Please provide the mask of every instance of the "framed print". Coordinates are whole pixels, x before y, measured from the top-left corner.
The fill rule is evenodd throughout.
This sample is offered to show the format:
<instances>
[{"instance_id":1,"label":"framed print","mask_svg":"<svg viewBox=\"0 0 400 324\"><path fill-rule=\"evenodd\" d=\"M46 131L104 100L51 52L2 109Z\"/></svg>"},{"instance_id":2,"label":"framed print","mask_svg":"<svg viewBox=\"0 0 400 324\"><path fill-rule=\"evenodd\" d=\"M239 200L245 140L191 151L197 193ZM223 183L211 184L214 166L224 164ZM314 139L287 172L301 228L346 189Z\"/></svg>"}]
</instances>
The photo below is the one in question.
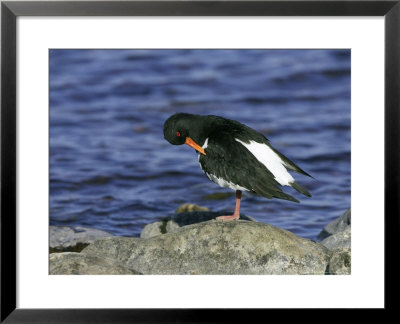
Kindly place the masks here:
<instances>
[{"instance_id":1,"label":"framed print","mask_svg":"<svg viewBox=\"0 0 400 324\"><path fill-rule=\"evenodd\" d=\"M226 320L226 308L235 315L234 309L309 308L391 308L389 281L394 280L388 252L398 231L399 95L399 1L129 1L115 2L45 1L3 1L2 6L2 77L1 320L7 322L101 322Z\"/></svg>"}]
</instances>

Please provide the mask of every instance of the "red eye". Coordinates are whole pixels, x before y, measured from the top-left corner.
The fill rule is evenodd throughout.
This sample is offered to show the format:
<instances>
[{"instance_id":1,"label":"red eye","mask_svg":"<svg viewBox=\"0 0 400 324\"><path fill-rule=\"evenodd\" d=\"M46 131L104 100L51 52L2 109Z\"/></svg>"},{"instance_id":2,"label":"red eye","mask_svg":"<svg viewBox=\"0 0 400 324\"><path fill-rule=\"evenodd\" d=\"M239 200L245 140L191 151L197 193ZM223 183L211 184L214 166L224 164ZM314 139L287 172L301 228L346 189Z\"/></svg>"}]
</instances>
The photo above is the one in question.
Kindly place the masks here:
<instances>
[{"instance_id":1,"label":"red eye","mask_svg":"<svg viewBox=\"0 0 400 324\"><path fill-rule=\"evenodd\" d=\"M181 136L180 132L178 130L176 133L177 136Z\"/></svg>"}]
</instances>

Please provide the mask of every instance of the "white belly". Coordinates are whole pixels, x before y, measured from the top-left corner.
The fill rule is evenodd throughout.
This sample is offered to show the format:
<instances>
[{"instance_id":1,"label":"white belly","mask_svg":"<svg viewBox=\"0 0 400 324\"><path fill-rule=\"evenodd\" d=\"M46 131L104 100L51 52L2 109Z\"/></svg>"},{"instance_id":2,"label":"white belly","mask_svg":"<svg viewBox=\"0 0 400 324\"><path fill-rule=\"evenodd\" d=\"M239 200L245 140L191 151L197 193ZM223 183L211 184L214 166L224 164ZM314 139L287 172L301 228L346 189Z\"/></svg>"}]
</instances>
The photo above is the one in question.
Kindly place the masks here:
<instances>
[{"instance_id":1,"label":"white belly","mask_svg":"<svg viewBox=\"0 0 400 324\"><path fill-rule=\"evenodd\" d=\"M229 188L234 190L249 191L248 189L240 186L228 181L221 178L219 178L211 174L209 174L205 172L205 173L209 179L217 184L222 187Z\"/></svg>"}]
</instances>

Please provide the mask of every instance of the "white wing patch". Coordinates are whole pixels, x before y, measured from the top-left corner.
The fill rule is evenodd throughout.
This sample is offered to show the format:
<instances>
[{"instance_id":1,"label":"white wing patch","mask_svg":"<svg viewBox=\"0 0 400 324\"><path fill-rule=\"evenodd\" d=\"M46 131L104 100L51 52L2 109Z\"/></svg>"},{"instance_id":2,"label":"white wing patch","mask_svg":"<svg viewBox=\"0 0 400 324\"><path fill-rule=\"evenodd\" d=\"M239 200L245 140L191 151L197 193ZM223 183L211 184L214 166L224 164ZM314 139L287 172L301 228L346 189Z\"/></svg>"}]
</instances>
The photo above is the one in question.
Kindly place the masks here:
<instances>
[{"instance_id":1,"label":"white wing patch","mask_svg":"<svg viewBox=\"0 0 400 324\"><path fill-rule=\"evenodd\" d=\"M290 186L294 179L288 172L284 165L284 163L278 155L266 144L258 143L254 141L250 141L250 143L246 143L238 139L234 139L240 143L248 149L254 156L260 162L272 173L276 181L282 185Z\"/></svg>"}]
</instances>

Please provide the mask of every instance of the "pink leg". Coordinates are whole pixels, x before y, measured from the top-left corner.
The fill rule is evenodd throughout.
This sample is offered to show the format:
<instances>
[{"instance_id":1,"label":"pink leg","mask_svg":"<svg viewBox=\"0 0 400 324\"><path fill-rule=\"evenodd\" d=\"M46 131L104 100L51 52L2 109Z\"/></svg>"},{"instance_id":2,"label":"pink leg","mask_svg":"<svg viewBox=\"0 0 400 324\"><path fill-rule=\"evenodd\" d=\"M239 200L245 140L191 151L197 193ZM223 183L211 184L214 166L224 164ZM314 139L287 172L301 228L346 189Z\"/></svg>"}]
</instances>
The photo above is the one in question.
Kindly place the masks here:
<instances>
[{"instance_id":1,"label":"pink leg","mask_svg":"<svg viewBox=\"0 0 400 324\"><path fill-rule=\"evenodd\" d=\"M242 191L238 190L236 192L236 203L235 210L233 215L225 216L220 216L215 219L227 221L234 220L238 220L240 216L240 204Z\"/></svg>"}]
</instances>

